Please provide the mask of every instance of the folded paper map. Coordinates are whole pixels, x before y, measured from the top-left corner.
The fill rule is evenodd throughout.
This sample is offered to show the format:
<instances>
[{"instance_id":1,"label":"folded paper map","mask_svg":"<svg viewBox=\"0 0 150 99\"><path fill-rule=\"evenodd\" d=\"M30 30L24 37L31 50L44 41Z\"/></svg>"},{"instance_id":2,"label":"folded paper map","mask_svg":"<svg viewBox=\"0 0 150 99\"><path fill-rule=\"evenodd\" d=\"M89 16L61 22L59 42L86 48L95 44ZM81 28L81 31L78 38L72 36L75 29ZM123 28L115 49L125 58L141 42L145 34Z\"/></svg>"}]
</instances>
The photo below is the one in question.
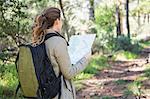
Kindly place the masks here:
<instances>
[{"instance_id":1,"label":"folded paper map","mask_svg":"<svg viewBox=\"0 0 150 99\"><path fill-rule=\"evenodd\" d=\"M91 51L92 45L94 41L96 34L86 34L84 35L77 35L71 36L69 43L68 50L72 65L73 64L75 64L82 58Z\"/></svg>"}]
</instances>

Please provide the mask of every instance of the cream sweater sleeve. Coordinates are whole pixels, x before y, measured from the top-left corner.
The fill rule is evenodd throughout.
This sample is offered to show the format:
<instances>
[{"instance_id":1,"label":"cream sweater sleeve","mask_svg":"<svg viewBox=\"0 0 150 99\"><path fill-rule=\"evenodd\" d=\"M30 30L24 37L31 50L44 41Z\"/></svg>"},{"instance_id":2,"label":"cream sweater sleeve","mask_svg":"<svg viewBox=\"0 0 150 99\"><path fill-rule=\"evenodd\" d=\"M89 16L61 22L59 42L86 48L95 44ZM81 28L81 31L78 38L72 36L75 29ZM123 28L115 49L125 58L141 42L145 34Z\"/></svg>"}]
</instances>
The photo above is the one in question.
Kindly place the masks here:
<instances>
[{"instance_id":1,"label":"cream sweater sleeve","mask_svg":"<svg viewBox=\"0 0 150 99\"><path fill-rule=\"evenodd\" d=\"M66 42L63 38L59 37L56 37L58 38L54 40L58 40L55 42L59 42L55 45L54 52L54 54L56 58L56 60L60 68L60 70L66 79L70 79L72 78L85 69L88 63L88 60L85 58L83 58L78 62L74 65L72 67L71 61L69 56Z\"/></svg>"}]
</instances>

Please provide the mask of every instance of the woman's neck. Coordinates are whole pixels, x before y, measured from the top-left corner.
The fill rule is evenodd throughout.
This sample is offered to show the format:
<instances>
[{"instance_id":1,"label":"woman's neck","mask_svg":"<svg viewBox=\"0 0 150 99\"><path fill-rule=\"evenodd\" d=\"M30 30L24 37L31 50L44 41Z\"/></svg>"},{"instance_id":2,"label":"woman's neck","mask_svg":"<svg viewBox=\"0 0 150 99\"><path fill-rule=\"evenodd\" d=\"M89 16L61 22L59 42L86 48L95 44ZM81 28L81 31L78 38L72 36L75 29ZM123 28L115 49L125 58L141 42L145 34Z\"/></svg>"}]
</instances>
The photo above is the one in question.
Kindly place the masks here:
<instances>
[{"instance_id":1,"label":"woman's neck","mask_svg":"<svg viewBox=\"0 0 150 99\"><path fill-rule=\"evenodd\" d=\"M56 32L60 33L61 32L54 28L48 28L50 29L46 29L46 33L49 33Z\"/></svg>"}]
</instances>

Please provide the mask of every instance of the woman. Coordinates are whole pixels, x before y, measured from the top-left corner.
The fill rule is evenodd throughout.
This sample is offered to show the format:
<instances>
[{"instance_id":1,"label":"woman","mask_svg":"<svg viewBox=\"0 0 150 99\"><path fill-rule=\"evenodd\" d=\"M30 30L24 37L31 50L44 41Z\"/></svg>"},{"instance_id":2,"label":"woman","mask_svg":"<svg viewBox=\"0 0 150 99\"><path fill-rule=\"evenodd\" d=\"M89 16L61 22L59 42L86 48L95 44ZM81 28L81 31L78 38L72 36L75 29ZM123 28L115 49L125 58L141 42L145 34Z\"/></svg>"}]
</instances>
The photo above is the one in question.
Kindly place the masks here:
<instances>
[{"instance_id":1,"label":"woman","mask_svg":"<svg viewBox=\"0 0 150 99\"><path fill-rule=\"evenodd\" d=\"M66 40L61 37L55 36L45 41L47 54L53 66L56 76L58 76L60 72L62 73L61 80L61 94L60 98L63 99L76 99L75 89L73 84L71 80L73 77L79 73L84 70L87 65L90 58L90 53L88 54L84 57L78 62L73 66L72 65L69 57ZM43 11L43 12L41 15L37 16L35 23L35 27L33 29L33 44L40 44L43 40L44 42L44 36L49 33L56 33L56 32L61 34L62 23L61 18L61 13L59 9L54 7L52 7ZM58 94L57 96L53 99L58 99Z\"/></svg>"}]
</instances>

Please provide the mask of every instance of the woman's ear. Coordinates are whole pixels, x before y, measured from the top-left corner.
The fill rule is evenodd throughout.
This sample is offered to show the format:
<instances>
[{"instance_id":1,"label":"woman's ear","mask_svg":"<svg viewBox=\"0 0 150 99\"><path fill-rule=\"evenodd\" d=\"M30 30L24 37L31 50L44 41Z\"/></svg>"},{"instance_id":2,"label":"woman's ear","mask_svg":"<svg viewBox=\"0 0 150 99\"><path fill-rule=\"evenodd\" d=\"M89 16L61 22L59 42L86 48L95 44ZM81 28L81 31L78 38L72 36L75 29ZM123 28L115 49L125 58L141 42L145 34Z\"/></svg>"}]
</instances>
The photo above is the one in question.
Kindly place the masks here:
<instances>
[{"instance_id":1,"label":"woman's ear","mask_svg":"<svg viewBox=\"0 0 150 99\"><path fill-rule=\"evenodd\" d=\"M54 22L53 29L59 31L60 33L62 26L62 24L60 19L56 19Z\"/></svg>"},{"instance_id":2,"label":"woman's ear","mask_svg":"<svg viewBox=\"0 0 150 99\"><path fill-rule=\"evenodd\" d=\"M54 23L55 27L58 23L57 20L55 20Z\"/></svg>"},{"instance_id":3,"label":"woman's ear","mask_svg":"<svg viewBox=\"0 0 150 99\"><path fill-rule=\"evenodd\" d=\"M54 24L55 26L59 24L59 19L56 19L54 22Z\"/></svg>"}]
</instances>

